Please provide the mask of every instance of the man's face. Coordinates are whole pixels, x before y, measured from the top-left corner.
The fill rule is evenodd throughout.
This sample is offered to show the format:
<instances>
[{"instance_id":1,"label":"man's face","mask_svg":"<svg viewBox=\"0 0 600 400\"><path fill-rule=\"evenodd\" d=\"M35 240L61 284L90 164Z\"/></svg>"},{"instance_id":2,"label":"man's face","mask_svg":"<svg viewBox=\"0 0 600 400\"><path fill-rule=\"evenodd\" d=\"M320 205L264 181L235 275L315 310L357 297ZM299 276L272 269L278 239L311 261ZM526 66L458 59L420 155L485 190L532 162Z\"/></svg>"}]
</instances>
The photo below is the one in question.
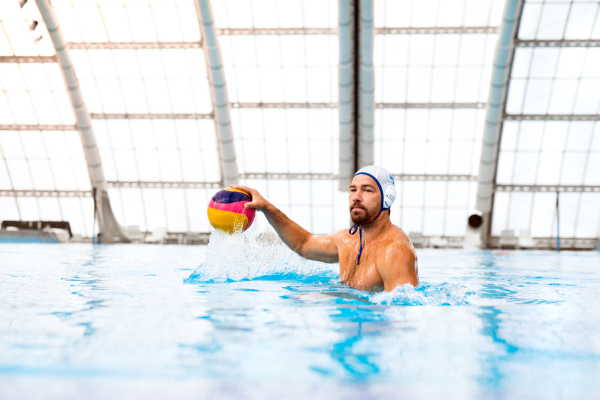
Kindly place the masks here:
<instances>
[{"instance_id":1,"label":"man's face","mask_svg":"<svg viewBox=\"0 0 600 400\"><path fill-rule=\"evenodd\" d=\"M381 195L378 187L375 181L371 177L361 174L354 177L351 183L349 201L351 218L352 222L359 225L363 225L371 222L375 220L379 213L381 205Z\"/></svg>"}]
</instances>

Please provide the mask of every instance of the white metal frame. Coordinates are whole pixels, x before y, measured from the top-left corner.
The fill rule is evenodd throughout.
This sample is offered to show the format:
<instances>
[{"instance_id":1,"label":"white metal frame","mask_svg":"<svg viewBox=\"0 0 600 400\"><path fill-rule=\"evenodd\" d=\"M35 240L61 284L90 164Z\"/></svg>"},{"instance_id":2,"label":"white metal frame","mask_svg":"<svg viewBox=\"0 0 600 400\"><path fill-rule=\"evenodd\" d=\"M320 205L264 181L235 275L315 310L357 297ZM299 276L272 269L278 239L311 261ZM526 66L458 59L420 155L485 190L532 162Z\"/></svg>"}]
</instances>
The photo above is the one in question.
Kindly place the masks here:
<instances>
[{"instance_id":1,"label":"white metal frame","mask_svg":"<svg viewBox=\"0 0 600 400\"><path fill-rule=\"evenodd\" d=\"M107 190L107 186L98 147L92 127L92 119L86 107L69 53L68 46L63 36L53 8L48 0L36 0L36 4L45 23L56 53L56 59L61 71L74 113L83 148L92 187L96 189L96 195L95 199L99 226L102 233L104 243L121 242L128 242L126 234L115 218L111 208Z\"/></svg>"},{"instance_id":2,"label":"white metal frame","mask_svg":"<svg viewBox=\"0 0 600 400\"><path fill-rule=\"evenodd\" d=\"M202 36L202 46L204 51L211 94L217 136L222 182L225 187L239 182L239 177L230 112L230 107L222 58L210 0L196 0L195 4Z\"/></svg>"}]
</instances>

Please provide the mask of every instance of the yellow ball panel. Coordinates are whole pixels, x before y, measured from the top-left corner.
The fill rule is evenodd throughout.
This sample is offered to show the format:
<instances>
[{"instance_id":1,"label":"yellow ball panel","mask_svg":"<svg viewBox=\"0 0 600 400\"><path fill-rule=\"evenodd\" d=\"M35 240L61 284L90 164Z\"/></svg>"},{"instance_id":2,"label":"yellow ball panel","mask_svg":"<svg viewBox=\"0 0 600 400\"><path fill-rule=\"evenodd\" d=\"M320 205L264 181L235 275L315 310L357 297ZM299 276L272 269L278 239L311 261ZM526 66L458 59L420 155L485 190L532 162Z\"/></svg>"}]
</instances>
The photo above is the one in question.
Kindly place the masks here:
<instances>
[{"instance_id":1,"label":"yellow ball panel","mask_svg":"<svg viewBox=\"0 0 600 400\"><path fill-rule=\"evenodd\" d=\"M208 208L208 217L211 224L213 228L218 229L230 234L243 231L246 227L248 223L248 219L245 215L237 213L227 211Z\"/></svg>"}]
</instances>

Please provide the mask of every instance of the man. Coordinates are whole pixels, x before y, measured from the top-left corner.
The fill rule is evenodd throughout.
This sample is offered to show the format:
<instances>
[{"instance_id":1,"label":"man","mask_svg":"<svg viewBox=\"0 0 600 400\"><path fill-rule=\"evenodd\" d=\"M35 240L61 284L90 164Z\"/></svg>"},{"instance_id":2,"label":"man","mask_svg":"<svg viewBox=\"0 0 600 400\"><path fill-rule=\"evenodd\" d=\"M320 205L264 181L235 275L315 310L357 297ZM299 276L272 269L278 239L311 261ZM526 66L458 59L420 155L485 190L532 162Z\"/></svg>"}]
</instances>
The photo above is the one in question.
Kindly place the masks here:
<instances>
[{"instance_id":1,"label":"man","mask_svg":"<svg viewBox=\"0 0 600 400\"><path fill-rule=\"evenodd\" d=\"M232 187L248 192L252 197L252 201L245 204L245 208L253 208L263 212L267 219L287 246L304 258L330 263L339 262L340 268L340 280L345 284L361 290L372 290L381 286L389 292L399 285L407 283L418 286L418 270L416 253L407 235L390 221L390 208L396 196L393 178L385 168L373 166L362 168L354 175L350 188L349 202L351 219L355 225L348 231L343 230L329 236L319 236L313 235L294 222L260 195L257 190L238 185ZM358 231L359 235L353 236Z\"/></svg>"}]
</instances>

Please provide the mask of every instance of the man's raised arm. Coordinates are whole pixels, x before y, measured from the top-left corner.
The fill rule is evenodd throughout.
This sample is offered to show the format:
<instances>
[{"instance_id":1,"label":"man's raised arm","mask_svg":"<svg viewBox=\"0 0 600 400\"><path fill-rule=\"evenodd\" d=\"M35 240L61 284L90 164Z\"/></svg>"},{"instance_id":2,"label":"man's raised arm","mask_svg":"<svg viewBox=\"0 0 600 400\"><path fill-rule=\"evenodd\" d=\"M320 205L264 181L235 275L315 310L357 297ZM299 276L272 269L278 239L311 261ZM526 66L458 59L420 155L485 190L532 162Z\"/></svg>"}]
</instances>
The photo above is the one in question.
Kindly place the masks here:
<instances>
[{"instance_id":1,"label":"man's raised arm","mask_svg":"<svg viewBox=\"0 0 600 400\"><path fill-rule=\"evenodd\" d=\"M244 205L246 209L252 208L263 212L268 221L273 227L284 243L292 250L304 258L325 262L338 262L338 252L336 244L335 235L325 236L315 236L290 219L282 212L265 199L260 194L257 190L245 186L237 185L232 185L233 188L239 189L244 191L251 195L252 201Z\"/></svg>"}]
</instances>

